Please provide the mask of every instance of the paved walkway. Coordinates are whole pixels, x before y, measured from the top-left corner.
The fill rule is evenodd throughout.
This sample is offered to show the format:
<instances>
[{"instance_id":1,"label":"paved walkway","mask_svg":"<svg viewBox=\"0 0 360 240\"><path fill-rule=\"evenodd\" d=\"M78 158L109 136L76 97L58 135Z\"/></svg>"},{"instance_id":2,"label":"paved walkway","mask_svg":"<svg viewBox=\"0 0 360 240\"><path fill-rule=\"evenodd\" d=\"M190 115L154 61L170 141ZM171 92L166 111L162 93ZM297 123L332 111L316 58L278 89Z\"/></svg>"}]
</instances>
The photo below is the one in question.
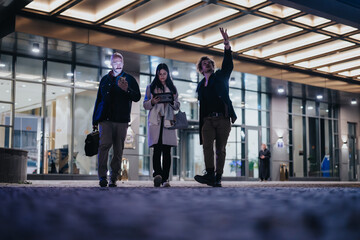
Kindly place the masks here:
<instances>
[{"instance_id":1,"label":"paved walkway","mask_svg":"<svg viewBox=\"0 0 360 240\"><path fill-rule=\"evenodd\" d=\"M98 239L217 239L335 239L360 239L360 183L343 182L224 182L224 188L213 188L200 185L193 181L171 182L172 188L153 188L151 182L134 181L120 182L118 188L99 188L96 181L31 181L31 184L0 184L0 229L1 239Z\"/></svg>"}]
</instances>

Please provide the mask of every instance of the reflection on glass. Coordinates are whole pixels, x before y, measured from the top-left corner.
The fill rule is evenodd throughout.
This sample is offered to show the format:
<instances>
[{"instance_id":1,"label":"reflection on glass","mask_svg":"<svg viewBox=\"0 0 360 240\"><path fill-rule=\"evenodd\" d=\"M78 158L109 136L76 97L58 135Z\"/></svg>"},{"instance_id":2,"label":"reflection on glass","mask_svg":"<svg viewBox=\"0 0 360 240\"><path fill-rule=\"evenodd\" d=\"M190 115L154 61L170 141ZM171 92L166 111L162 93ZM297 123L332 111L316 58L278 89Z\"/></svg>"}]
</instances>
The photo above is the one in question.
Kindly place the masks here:
<instances>
[{"instance_id":1,"label":"reflection on glass","mask_svg":"<svg viewBox=\"0 0 360 240\"><path fill-rule=\"evenodd\" d=\"M258 116L258 111L256 110L245 109L245 124L249 126L257 126L259 125Z\"/></svg>"},{"instance_id":2,"label":"reflection on glass","mask_svg":"<svg viewBox=\"0 0 360 240\"><path fill-rule=\"evenodd\" d=\"M187 118L193 120L199 119L198 118L198 102L197 98L196 89L197 84L192 82L180 81L174 80L174 84L176 87L179 94L179 98L181 111L186 112Z\"/></svg>"},{"instance_id":3,"label":"reflection on glass","mask_svg":"<svg viewBox=\"0 0 360 240\"><path fill-rule=\"evenodd\" d=\"M256 92L249 91L245 91L245 107L247 108L258 109L258 93Z\"/></svg>"},{"instance_id":4,"label":"reflection on glass","mask_svg":"<svg viewBox=\"0 0 360 240\"><path fill-rule=\"evenodd\" d=\"M301 99L293 98L292 99L292 113L295 114L302 114L303 112L303 108L302 101Z\"/></svg>"},{"instance_id":5,"label":"reflection on glass","mask_svg":"<svg viewBox=\"0 0 360 240\"><path fill-rule=\"evenodd\" d=\"M64 87L57 87L48 85L46 91L46 102L45 131L45 152L46 154L44 160L44 173L69 173L69 150L71 127L70 111L71 89Z\"/></svg>"},{"instance_id":6,"label":"reflection on glass","mask_svg":"<svg viewBox=\"0 0 360 240\"><path fill-rule=\"evenodd\" d=\"M1 80L0 78L0 101L9 101L10 103L11 99L12 81L6 80ZM1 108L0 110L1 112Z\"/></svg>"},{"instance_id":7,"label":"reflection on glass","mask_svg":"<svg viewBox=\"0 0 360 240\"><path fill-rule=\"evenodd\" d=\"M303 155L304 157L303 136L304 136L303 131L303 117L293 115L292 119L293 129L292 133L293 135L293 140L292 138L293 144L293 151L294 173L294 177L304 177L304 160Z\"/></svg>"},{"instance_id":8,"label":"reflection on glass","mask_svg":"<svg viewBox=\"0 0 360 240\"><path fill-rule=\"evenodd\" d=\"M236 88L240 89L241 87L241 72L239 72L233 71L231 74L229 81L229 84L230 88Z\"/></svg>"},{"instance_id":9,"label":"reflection on glass","mask_svg":"<svg viewBox=\"0 0 360 240\"><path fill-rule=\"evenodd\" d=\"M0 54L0 77L9 78L13 77L12 76L12 57L10 55Z\"/></svg>"},{"instance_id":10,"label":"reflection on glass","mask_svg":"<svg viewBox=\"0 0 360 240\"><path fill-rule=\"evenodd\" d=\"M257 75L249 74L245 73L244 76L245 88L246 90L250 90L257 91L258 89L258 77Z\"/></svg>"},{"instance_id":11,"label":"reflection on glass","mask_svg":"<svg viewBox=\"0 0 360 240\"><path fill-rule=\"evenodd\" d=\"M42 128L41 130L42 123L41 118L42 84L23 82L18 81L16 85L15 118L14 133L14 148L19 148L28 151L28 161L34 162L39 169L40 155L39 153ZM35 171L31 173L36 173L36 169Z\"/></svg>"},{"instance_id":12,"label":"reflection on glass","mask_svg":"<svg viewBox=\"0 0 360 240\"><path fill-rule=\"evenodd\" d=\"M315 103L316 102L312 101L307 100L306 103L306 114L309 116L316 116L316 110Z\"/></svg>"},{"instance_id":13,"label":"reflection on glass","mask_svg":"<svg viewBox=\"0 0 360 240\"><path fill-rule=\"evenodd\" d=\"M42 80L42 61L40 60L28 58L20 57L18 57L16 63L16 78L19 79L31 81L41 82Z\"/></svg>"},{"instance_id":14,"label":"reflection on glass","mask_svg":"<svg viewBox=\"0 0 360 240\"><path fill-rule=\"evenodd\" d=\"M329 109L329 104L325 103L320 103L319 108L320 117L329 117L332 115L330 114L331 112Z\"/></svg>"},{"instance_id":15,"label":"reflection on glass","mask_svg":"<svg viewBox=\"0 0 360 240\"><path fill-rule=\"evenodd\" d=\"M76 87L91 88L97 88L99 83L98 70L97 68L93 68L81 66L77 66L76 68L75 79L75 85Z\"/></svg>"},{"instance_id":16,"label":"reflection on glass","mask_svg":"<svg viewBox=\"0 0 360 240\"><path fill-rule=\"evenodd\" d=\"M205 166L203 158L203 153L202 148L197 146L200 146L199 138L199 134L197 133L189 133L187 134L186 143L187 145L186 150L187 148L186 155L186 171L185 176L192 179L195 175L200 174L198 175L203 175L203 171L205 168Z\"/></svg>"},{"instance_id":17,"label":"reflection on glass","mask_svg":"<svg viewBox=\"0 0 360 240\"><path fill-rule=\"evenodd\" d=\"M71 61L72 57L72 44L71 42L55 39L48 38L48 58L52 59L56 59L68 61Z\"/></svg>"},{"instance_id":18,"label":"reflection on glass","mask_svg":"<svg viewBox=\"0 0 360 240\"><path fill-rule=\"evenodd\" d=\"M258 131L249 129L248 132L248 152L249 172L249 177L258 178L259 174L258 169L258 158L259 146Z\"/></svg>"},{"instance_id":19,"label":"reflection on glass","mask_svg":"<svg viewBox=\"0 0 360 240\"><path fill-rule=\"evenodd\" d=\"M61 84L68 85L68 87L71 83L71 77L72 75L71 70L71 66L70 64L66 64L48 61L47 77L47 81L48 83L57 84Z\"/></svg>"},{"instance_id":20,"label":"reflection on glass","mask_svg":"<svg viewBox=\"0 0 360 240\"><path fill-rule=\"evenodd\" d=\"M73 173L88 174L92 175L97 174L96 163L97 156L89 157L85 156L84 145L85 147L84 137L92 131L92 118L94 105L96 98L97 92L93 90L83 90L77 89L75 92L74 117L75 115L74 140L74 156Z\"/></svg>"}]
</instances>

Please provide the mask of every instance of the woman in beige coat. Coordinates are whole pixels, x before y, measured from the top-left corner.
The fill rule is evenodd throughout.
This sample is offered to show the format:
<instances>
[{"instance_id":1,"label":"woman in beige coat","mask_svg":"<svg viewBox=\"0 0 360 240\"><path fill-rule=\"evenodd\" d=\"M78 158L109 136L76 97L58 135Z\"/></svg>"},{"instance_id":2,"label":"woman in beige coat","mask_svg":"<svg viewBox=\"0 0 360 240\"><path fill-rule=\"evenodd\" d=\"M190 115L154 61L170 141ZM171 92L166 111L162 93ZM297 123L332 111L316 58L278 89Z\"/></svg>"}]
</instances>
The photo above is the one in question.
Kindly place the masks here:
<instances>
[{"instance_id":1,"label":"woman in beige coat","mask_svg":"<svg viewBox=\"0 0 360 240\"><path fill-rule=\"evenodd\" d=\"M178 99L178 92L171 79L168 66L162 63L157 66L156 75L151 84L147 86L145 97L143 104L144 108L149 111L148 120L148 146L154 148L153 155L153 168L154 186L157 187L163 186L164 187L170 187L169 180L168 181L171 163L171 146L177 146L177 140L176 131L168 128L172 126L174 118L174 111L178 110L180 106ZM153 96L156 94L161 93L165 93L167 92L173 94L173 101L169 102L162 102L159 96ZM161 165L161 154L163 160Z\"/></svg>"}]
</instances>

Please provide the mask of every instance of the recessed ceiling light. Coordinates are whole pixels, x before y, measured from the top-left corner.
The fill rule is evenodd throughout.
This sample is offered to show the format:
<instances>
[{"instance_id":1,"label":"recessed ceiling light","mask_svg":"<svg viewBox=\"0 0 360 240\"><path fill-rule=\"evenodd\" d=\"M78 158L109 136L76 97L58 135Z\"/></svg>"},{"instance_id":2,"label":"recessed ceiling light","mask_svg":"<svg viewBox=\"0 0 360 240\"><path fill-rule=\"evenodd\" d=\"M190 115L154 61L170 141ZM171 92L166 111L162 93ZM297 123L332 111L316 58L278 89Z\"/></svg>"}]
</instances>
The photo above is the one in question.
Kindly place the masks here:
<instances>
[{"instance_id":1,"label":"recessed ceiling light","mask_svg":"<svg viewBox=\"0 0 360 240\"><path fill-rule=\"evenodd\" d=\"M0 67L5 67L6 65L4 63L0 63Z\"/></svg>"},{"instance_id":2,"label":"recessed ceiling light","mask_svg":"<svg viewBox=\"0 0 360 240\"><path fill-rule=\"evenodd\" d=\"M32 52L37 53L41 52L40 51L40 47L39 43L33 43L32 46Z\"/></svg>"},{"instance_id":3,"label":"recessed ceiling light","mask_svg":"<svg viewBox=\"0 0 360 240\"><path fill-rule=\"evenodd\" d=\"M319 95L316 96L316 98L320 100L321 99L323 99L323 96L319 94Z\"/></svg>"},{"instance_id":4,"label":"recessed ceiling light","mask_svg":"<svg viewBox=\"0 0 360 240\"><path fill-rule=\"evenodd\" d=\"M279 91L277 92L281 94L285 92L284 88L281 86L279 86L277 91Z\"/></svg>"},{"instance_id":5,"label":"recessed ceiling light","mask_svg":"<svg viewBox=\"0 0 360 240\"><path fill-rule=\"evenodd\" d=\"M178 76L179 74L177 67L174 67L172 73L173 76Z\"/></svg>"},{"instance_id":6,"label":"recessed ceiling light","mask_svg":"<svg viewBox=\"0 0 360 240\"><path fill-rule=\"evenodd\" d=\"M74 74L70 72L66 74L69 78L70 77L74 76Z\"/></svg>"},{"instance_id":7,"label":"recessed ceiling light","mask_svg":"<svg viewBox=\"0 0 360 240\"><path fill-rule=\"evenodd\" d=\"M352 99L351 102L352 106L353 105L357 104L357 100L356 99Z\"/></svg>"}]
</instances>

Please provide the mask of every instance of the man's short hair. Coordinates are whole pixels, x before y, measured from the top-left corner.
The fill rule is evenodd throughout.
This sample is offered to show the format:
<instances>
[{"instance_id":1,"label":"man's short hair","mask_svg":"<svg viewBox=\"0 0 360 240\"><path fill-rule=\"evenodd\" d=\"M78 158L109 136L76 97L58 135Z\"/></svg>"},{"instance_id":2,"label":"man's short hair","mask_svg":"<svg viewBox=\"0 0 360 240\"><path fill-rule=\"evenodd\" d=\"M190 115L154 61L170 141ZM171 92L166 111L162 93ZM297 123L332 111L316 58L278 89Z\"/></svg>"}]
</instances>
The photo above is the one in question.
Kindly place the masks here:
<instances>
[{"instance_id":1,"label":"man's short hair","mask_svg":"<svg viewBox=\"0 0 360 240\"><path fill-rule=\"evenodd\" d=\"M207 60L209 60L211 63L214 69L215 69L215 63L212 59L207 56L204 56L200 58L197 64L197 68L198 72L201 72L199 73L203 74L202 71L202 61Z\"/></svg>"},{"instance_id":2,"label":"man's short hair","mask_svg":"<svg viewBox=\"0 0 360 240\"><path fill-rule=\"evenodd\" d=\"M118 53L120 52L116 52L112 54L111 58L111 62L113 62L113 59L116 58L121 58L124 63L124 60L122 54Z\"/></svg>"}]
</instances>

